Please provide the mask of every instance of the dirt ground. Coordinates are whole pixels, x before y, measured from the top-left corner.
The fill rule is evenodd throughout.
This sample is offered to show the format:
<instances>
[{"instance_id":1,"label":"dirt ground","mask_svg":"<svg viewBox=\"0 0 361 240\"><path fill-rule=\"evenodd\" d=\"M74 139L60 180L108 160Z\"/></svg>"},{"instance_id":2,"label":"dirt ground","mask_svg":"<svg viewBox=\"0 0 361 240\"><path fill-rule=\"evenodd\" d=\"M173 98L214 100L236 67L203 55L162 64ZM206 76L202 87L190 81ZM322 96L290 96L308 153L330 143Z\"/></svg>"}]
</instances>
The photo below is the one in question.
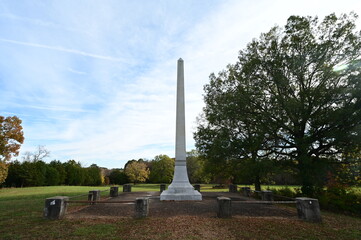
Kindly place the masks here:
<instances>
[{"instance_id":1,"label":"dirt ground","mask_svg":"<svg viewBox=\"0 0 361 240\"><path fill-rule=\"evenodd\" d=\"M210 192L203 192L202 195L203 201L160 201L159 197L160 193L158 192L134 192L130 193L120 193L119 197L110 198L101 201L106 201L110 203L99 203L95 205L80 206L74 206L70 203L68 212L66 218L76 219L89 218L93 219L102 218L132 218L134 215L134 210L135 206L133 202L127 203L112 203L110 202L123 201L135 201L136 198L141 197L150 197L149 210L149 217L164 218L179 216L195 216L208 218L212 218L216 217L217 203L216 198L220 196L228 197L232 199L232 216L235 217L276 217L297 219L297 213L295 204L288 204L292 207L287 207L276 204L244 204L245 201L251 201L256 199L247 198L242 196L238 193L232 193L224 192L220 193Z\"/></svg>"}]
</instances>

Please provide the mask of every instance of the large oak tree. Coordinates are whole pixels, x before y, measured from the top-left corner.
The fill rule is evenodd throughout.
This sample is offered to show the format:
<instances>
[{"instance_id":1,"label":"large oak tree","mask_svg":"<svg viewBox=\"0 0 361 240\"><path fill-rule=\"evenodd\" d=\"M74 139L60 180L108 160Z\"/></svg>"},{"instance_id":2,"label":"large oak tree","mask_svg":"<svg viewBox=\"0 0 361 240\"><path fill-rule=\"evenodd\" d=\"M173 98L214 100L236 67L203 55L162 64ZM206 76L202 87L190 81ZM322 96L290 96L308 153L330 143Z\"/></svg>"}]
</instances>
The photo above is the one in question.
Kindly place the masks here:
<instances>
[{"instance_id":1,"label":"large oak tree","mask_svg":"<svg viewBox=\"0 0 361 240\"><path fill-rule=\"evenodd\" d=\"M270 159L292 163L298 171L304 194L313 195L316 186L322 186L322 175L324 168L332 162L342 161L346 153L360 149L361 109L361 32L357 31L355 24L356 14L352 13L338 17L333 14L327 16L321 21L316 17L290 16L284 28L276 27L249 43L246 49L240 51L237 64L231 65L218 75L211 75L209 84L205 86L205 107L195 136L197 147L208 159L225 163L232 161L238 164L255 163L254 166L262 166L261 163ZM263 172L255 172L261 177Z\"/></svg>"}]
</instances>

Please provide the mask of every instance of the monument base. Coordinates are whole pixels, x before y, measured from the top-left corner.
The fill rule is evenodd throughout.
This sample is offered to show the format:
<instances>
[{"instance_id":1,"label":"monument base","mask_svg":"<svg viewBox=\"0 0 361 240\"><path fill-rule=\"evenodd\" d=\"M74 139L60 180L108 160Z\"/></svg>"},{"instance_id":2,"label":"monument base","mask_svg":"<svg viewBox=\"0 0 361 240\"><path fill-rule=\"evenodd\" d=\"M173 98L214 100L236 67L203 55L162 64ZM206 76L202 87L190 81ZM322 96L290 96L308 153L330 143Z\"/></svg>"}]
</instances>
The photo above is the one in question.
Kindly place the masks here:
<instances>
[{"instance_id":1,"label":"monument base","mask_svg":"<svg viewBox=\"0 0 361 240\"><path fill-rule=\"evenodd\" d=\"M191 186L182 187L180 186L172 186L172 183L167 190L163 191L161 195L160 196L160 200L163 201L201 201L202 199L202 195Z\"/></svg>"}]
</instances>

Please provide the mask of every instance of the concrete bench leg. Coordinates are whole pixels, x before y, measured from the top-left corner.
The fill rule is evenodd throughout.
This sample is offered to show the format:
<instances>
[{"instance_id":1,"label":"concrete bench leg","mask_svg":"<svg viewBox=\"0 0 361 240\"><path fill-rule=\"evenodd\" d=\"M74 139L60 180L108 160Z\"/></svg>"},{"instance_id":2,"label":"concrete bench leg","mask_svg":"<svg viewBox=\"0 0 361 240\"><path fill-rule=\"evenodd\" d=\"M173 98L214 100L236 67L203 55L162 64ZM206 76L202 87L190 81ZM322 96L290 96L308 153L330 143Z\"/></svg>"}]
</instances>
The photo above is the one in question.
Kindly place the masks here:
<instances>
[{"instance_id":1,"label":"concrete bench leg","mask_svg":"<svg viewBox=\"0 0 361 240\"><path fill-rule=\"evenodd\" d=\"M217 203L218 207L217 216L219 218L230 218L232 217L231 200L230 198L224 197L217 197Z\"/></svg>"},{"instance_id":2,"label":"concrete bench leg","mask_svg":"<svg viewBox=\"0 0 361 240\"><path fill-rule=\"evenodd\" d=\"M89 190L88 197L88 201L93 201L93 193L90 191ZM89 203L89 205L92 205L92 203Z\"/></svg>"},{"instance_id":3,"label":"concrete bench leg","mask_svg":"<svg viewBox=\"0 0 361 240\"><path fill-rule=\"evenodd\" d=\"M99 201L100 199L100 190L91 190L93 191L89 191L88 200L89 201ZM97 203L93 203L91 204L95 204Z\"/></svg>"},{"instance_id":4,"label":"concrete bench leg","mask_svg":"<svg viewBox=\"0 0 361 240\"><path fill-rule=\"evenodd\" d=\"M149 210L149 198L136 198L135 205L135 218L144 218L148 216Z\"/></svg>"},{"instance_id":5,"label":"concrete bench leg","mask_svg":"<svg viewBox=\"0 0 361 240\"><path fill-rule=\"evenodd\" d=\"M118 196L119 188L120 187L111 187L110 190L110 197L117 197Z\"/></svg>"},{"instance_id":6,"label":"concrete bench leg","mask_svg":"<svg viewBox=\"0 0 361 240\"><path fill-rule=\"evenodd\" d=\"M131 184L124 184L123 187L123 192L131 192L131 188L132 188Z\"/></svg>"},{"instance_id":7,"label":"concrete bench leg","mask_svg":"<svg viewBox=\"0 0 361 240\"><path fill-rule=\"evenodd\" d=\"M67 208L67 203L65 202L69 200L70 199L66 196L57 196L55 197L47 198L45 201L45 205L43 213L44 218L52 220L62 219L65 216Z\"/></svg>"},{"instance_id":8,"label":"concrete bench leg","mask_svg":"<svg viewBox=\"0 0 361 240\"><path fill-rule=\"evenodd\" d=\"M319 204L318 199L308 198L296 198L296 203L298 215L299 218L305 221L312 222L322 222L322 221Z\"/></svg>"}]
</instances>

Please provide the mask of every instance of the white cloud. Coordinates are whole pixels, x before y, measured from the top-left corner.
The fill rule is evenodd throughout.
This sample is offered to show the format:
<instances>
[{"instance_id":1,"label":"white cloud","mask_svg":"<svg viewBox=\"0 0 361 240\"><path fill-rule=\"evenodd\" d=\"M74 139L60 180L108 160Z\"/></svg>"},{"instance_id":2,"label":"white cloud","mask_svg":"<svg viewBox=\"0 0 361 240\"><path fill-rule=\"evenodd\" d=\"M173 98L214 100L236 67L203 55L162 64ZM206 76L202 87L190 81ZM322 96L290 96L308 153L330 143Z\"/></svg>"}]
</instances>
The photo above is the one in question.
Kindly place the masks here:
<instances>
[{"instance_id":1,"label":"white cloud","mask_svg":"<svg viewBox=\"0 0 361 240\"><path fill-rule=\"evenodd\" d=\"M125 63L129 62L125 59L117 58L109 56L105 56L89 53L73 49L68 49L63 47L57 46L49 46L47 45L34 43L28 42L17 41L8 39L0 38L0 41L16 44L32 47L48 49L58 51L81 55L83 56L90 57L103 60L121 62Z\"/></svg>"}]
</instances>

